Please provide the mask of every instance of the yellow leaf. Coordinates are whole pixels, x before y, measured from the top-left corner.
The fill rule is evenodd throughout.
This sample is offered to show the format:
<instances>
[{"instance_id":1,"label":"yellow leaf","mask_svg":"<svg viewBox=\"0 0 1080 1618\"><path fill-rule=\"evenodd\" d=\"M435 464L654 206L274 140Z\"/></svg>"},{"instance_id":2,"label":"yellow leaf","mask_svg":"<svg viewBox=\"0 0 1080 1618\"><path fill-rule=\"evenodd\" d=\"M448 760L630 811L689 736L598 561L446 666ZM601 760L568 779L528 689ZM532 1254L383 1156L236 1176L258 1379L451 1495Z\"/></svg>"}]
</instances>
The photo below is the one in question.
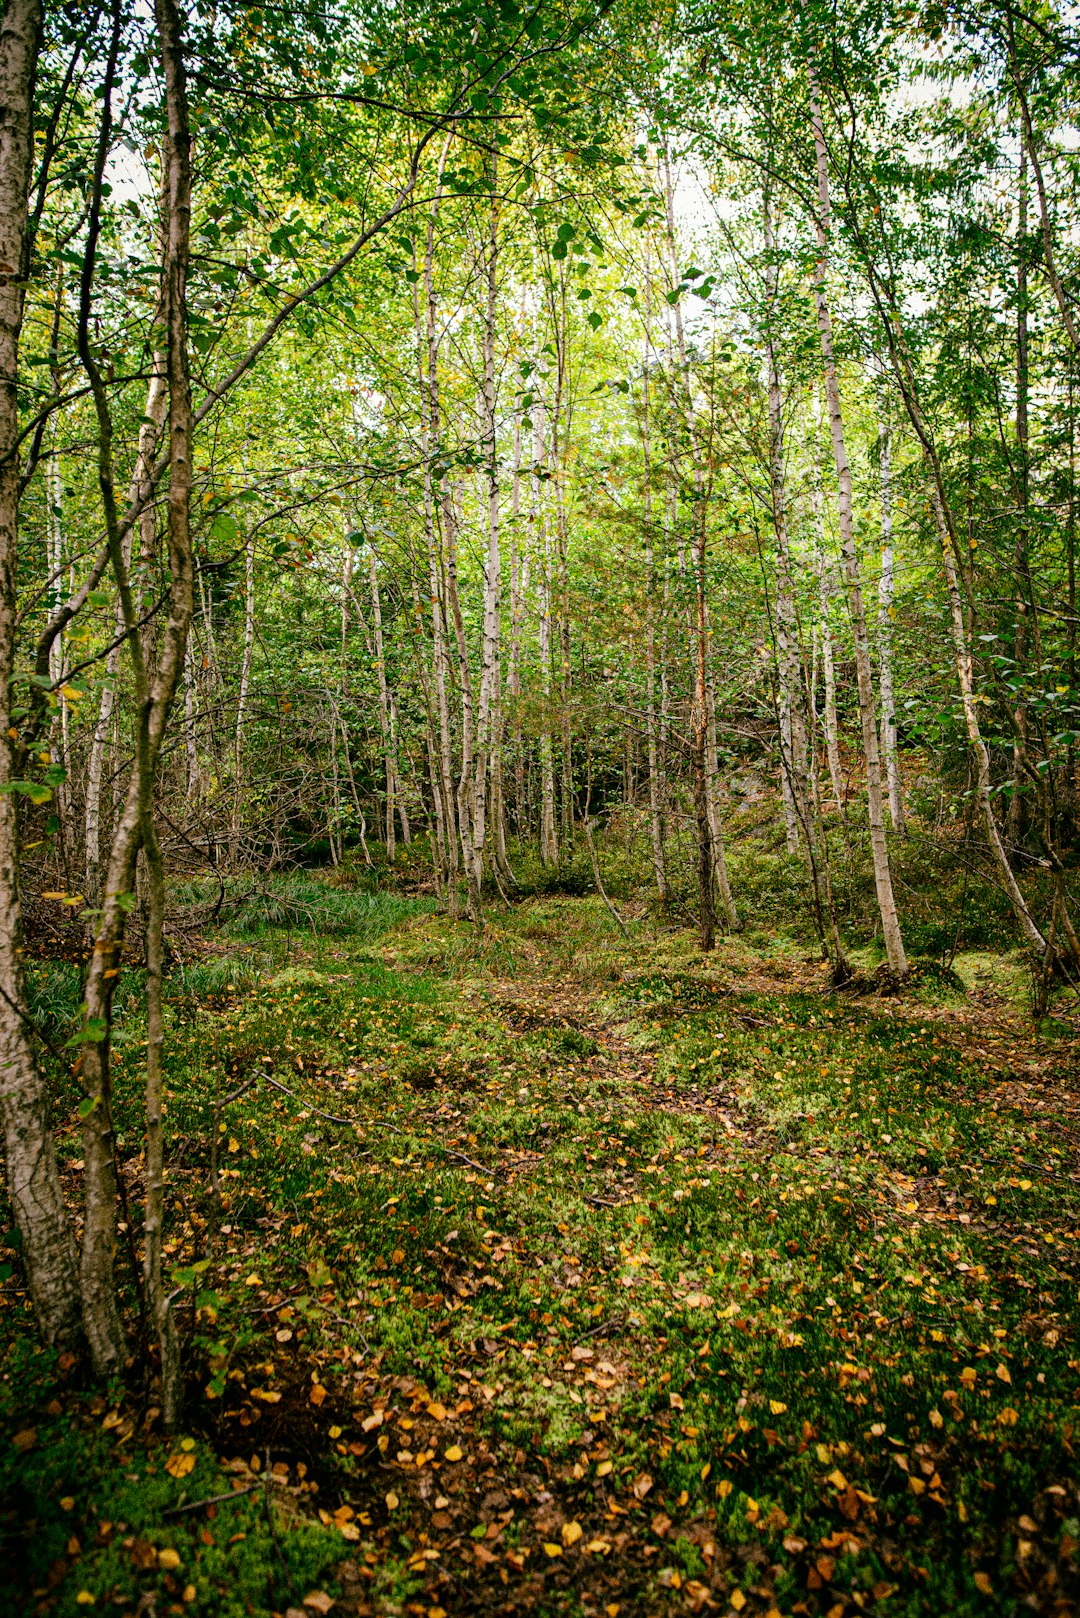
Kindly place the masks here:
<instances>
[{"instance_id":1,"label":"yellow leaf","mask_svg":"<svg viewBox=\"0 0 1080 1618\"><path fill-rule=\"evenodd\" d=\"M394 1491L389 1491L385 1496L385 1503L388 1510L393 1511L399 1506L399 1498Z\"/></svg>"},{"instance_id":2,"label":"yellow leaf","mask_svg":"<svg viewBox=\"0 0 1080 1618\"><path fill-rule=\"evenodd\" d=\"M786 1403L776 1400L770 1400L770 1411L775 1416L781 1415L787 1411L788 1407Z\"/></svg>"},{"instance_id":3,"label":"yellow leaf","mask_svg":"<svg viewBox=\"0 0 1080 1618\"><path fill-rule=\"evenodd\" d=\"M975 1572L974 1579L975 1584L981 1593L988 1595L993 1594L993 1588L992 1583L988 1575L984 1572Z\"/></svg>"},{"instance_id":4,"label":"yellow leaf","mask_svg":"<svg viewBox=\"0 0 1080 1618\"><path fill-rule=\"evenodd\" d=\"M745 1594L738 1588L734 1589L728 1598L732 1607L737 1612L741 1611L747 1604Z\"/></svg>"},{"instance_id":5,"label":"yellow leaf","mask_svg":"<svg viewBox=\"0 0 1080 1618\"><path fill-rule=\"evenodd\" d=\"M195 1585L189 1583L184 1589L182 1596L182 1601L186 1604L190 1604L195 1601L197 1594L197 1589Z\"/></svg>"},{"instance_id":6,"label":"yellow leaf","mask_svg":"<svg viewBox=\"0 0 1080 1618\"><path fill-rule=\"evenodd\" d=\"M391 1253L391 1262L395 1264L401 1264L405 1258L405 1254L403 1250L398 1248Z\"/></svg>"},{"instance_id":7,"label":"yellow leaf","mask_svg":"<svg viewBox=\"0 0 1080 1618\"><path fill-rule=\"evenodd\" d=\"M73 1510L75 1503L74 1497L67 1496L61 1498L59 1502L60 1508L66 1512Z\"/></svg>"},{"instance_id":8,"label":"yellow leaf","mask_svg":"<svg viewBox=\"0 0 1080 1618\"><path fill-rule=\"evenodd\" d=\"M193 1453L176 1452L166 1460L165 1467L168 1474L177 1479L185 1477L192 1472L195 1466L195 1457Z\"/></svg>"},{"instance_id":9,"label":"yellow leaf","mask_svg":"<svg viewBox=\"0 0 1080 1618\"><path fill-rule=\"evenodd\" d=\"M911 1475L908 1480L911 1492L917 1495L921 1495L925 1490L926 1486L924 1481L919 1477Z\"/></svg>"},{"instance_id":10,"label":"yellow leaf","mask_svg":"<svg viewBox=\"0 0 1080 1618\"><path fill-rule=\"evenodd\" d=\"M463 1453L461 1447L455 1444L448 1447L444 1452L444 1458L451 1463L461 1461Z\"/></svg>"},{"instance_id":11,"label":"yellow leaf","mask_svg":"<svg viewBox=\"0 0 1080 1618\"><path fill-rule=\"evenodd\" d=\"M382 1425L384 1419L383 1410L377 1410L362 1422L362 1429L365 1433L370 1432Z\"/></svg>"},{"instance_id":12,"label":"yellow leaf","mask_svg":"<svg viewBox=\"0 0 1080 1618\"><path fill-rule=\"evenodd\" d=\"M442 1404L438 1402L432 1402L428 1407L427 1414L434 1420L438 1422L442 1422L446 1420L447 1412L446 1407Z\"/></svg>"},{"instance_id":13,"label":"yellow leaf","mask_svg":"<svg viewBox=\"0 0 1080 1618\"><path fill-rule=\"evenodd\" d=\"M578 1521L571 1521L563 1525L561 1538L565 1547L571 1547L582 1538L582 1529Z\"/></svg>"},{"instance_id":14,"label":"yellow leaf","mask_svg":"<svg viewBox=\"0 0 1080 1618\"><path fill-rule=\"evenodd\" d=\"M600 1461L596 1469L596 1473L597 1477L604 1477L610 1475L613 1470L613 1464L610 1460Z\"/></svg>"},{"instance_id":15,"label":"yellow leaf","mask_svg":"<svg viewBox=\"0 0 1080 1618\"><path fill-rule=\"evenodd\" d=\"M943 1425L944 1419L939 1411L935 1408L929 1412L929 1419L933 1427L940 1429Z\"/></svg>"},{"instance_id":16,"label":"yellow leaf","mask_svg":"<svg viewBox=\"0 0 1080 1618\"><path fill-rule=\"evenodd\" d=\"M719 1498L725 1499L732 1493L733 1485L729 1479L724 1479L717 1485L717 1494Z\"/></svg>"},{"instance_id":17,"label":"yellow leaf","mask_svg":"<svg viewBox=\"0 0 1080 1618\"><path fill-rule=\"evenodd\" d=\"M312 1385L310 1396L310 1402L317 1407L324 1402L328 1392L324 1386L317 1382Z\"/></svg>"},{"instance_id":18,"label":"yellow leaf","mask_svg":"<svg viewBox=\"0 0 1080 1618\"><path fill-rule=\"evenodd\" d=\"M336 1439L341 1437L343 1429L337 1425L332 1425L329 1429L329 1437L332 1439Z\"/></svg>"},{"instance_id":19,"label":"yellow leaf","mask_svg":"<svg viewBox=\"0 0 1080 1618\"><path fill-rule=\"evenodd\" d=\"M843 1473L837 1468L829 1474L827 1479L837 1490L842 1491L846 1490L847 1486L847 1481Z\"/></svg>"},{"instance_id":20,"label":"yellow leaf","mask_svg":"<svg viewBox=\"0 0 1080 1618\"><path fill-rule=\"evenodd\" d=\"M181 1559L177 1551L171 1548L165 1548L158 1551L158 1566L164 1570L173 1570L181 1566Z\"/></svg>"},{"instance_id":21,"label":"yellow leaf","mask_svg":"<svg viewBox=\"0 0 1080 1618\"><path fill-rule=\"evenodd\" d=\"M84 1589L78 1592L76 1599L77 1604L82 1605L90 1605L95 1604L96 1600L95 1596L89 1591Z\"/></svg>"},{"instance_id":22,"label":"yellow leaf","mask_svg":"<svg viewBox=\"0 0 1080 1618\"><path fill-rule=\"evenodd\" d=\"M1011 1375L1007 1367L1004 1363L999 1363L995 1371L996 1378L1004 1383L1011 1385Z\"/></svg>"},{"instance_id":23,"label":"yellow leaf","mask_svg":"<svg viewBox=\"0 0 1080 1618\"><path fill-rule=\"evenodd\" d=\"M601 1537L597 1537L589 1541L585 1548L590 1554L601 1555L605 1555L609 1553L611 1548L611 1544L609 1540Z\"/></svg>"},{"instance_id":24,"label":"yellow leaf","mask_svg":"<svg viewBox=\"0 0 1080 1618\"><path fill-rule=\"evenodd\" d=\"M282 1395L279 1391L261 1389L253 1389L251 1397L269 1404L275 1404L281 1401Z\"/></svg>"},{"instance_id":25,"label":"yellow leaf","mask_svg":"<svg viewBox=\"0 0 1080 1618\"><path fill-rule=\"evenodd\" d=\"M228 1149L230 1153L237 1153L240 1149L240 1142L234 1137L230 1137L228 1144Z\"/></svg>"},{"instance_id":26,"label":"yellow leaf","mask_svg":"<svg viewBox=\"0 0 1080 1618\"><path fill-rule=\"evenodd\" d=\"M251 1287L262 1286L262 1279L257 1273L253 1272L245 1278L245 1284Z\"/></svg>"},{"instance_id":27,"label":"yellow leaf","mask_svg":"<svg viewBox=\"0 0 1080 1618\"><path fill-rule=\"evenodd\" d=\"M356 1542L360 1540L361 1536L360 1531L356 1524L351 1522L347 1522L338 1525L340 1534L349 1542Z\"/></svg>"},{"instance_id":28,"label":"yellow leaf","mask_svg":"<svg viewBox=\"0 0 1080 1618\"><path fill-rule=\"evenodd\" d=\"M563 1552L561 1545L550 1542L545 1542L543 1548L546 1555L550 1558L557 1558L562 1556Z\"/></svg>"}]
</instances>

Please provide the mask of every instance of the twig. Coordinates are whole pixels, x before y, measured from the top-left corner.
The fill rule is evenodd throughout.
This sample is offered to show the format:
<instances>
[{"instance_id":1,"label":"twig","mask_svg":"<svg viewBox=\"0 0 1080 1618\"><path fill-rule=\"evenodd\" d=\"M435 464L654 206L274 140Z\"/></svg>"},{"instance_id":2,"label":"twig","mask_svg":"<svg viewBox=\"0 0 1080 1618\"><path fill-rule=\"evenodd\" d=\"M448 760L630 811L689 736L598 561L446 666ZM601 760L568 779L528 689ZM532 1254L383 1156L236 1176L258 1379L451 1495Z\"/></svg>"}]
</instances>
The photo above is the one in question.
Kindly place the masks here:
<instances>
[{"instance_id":1,"label":"twig","mask_svg":"<svg viewBox=\"0 0 1080 1618\"><path fill-rule=\"evenodd\" d=\"M452 1149L444 1147L442 1149L447 1156L462 1162L489 1178L496 1178L505 1172L500 1169L487 1167L476 1162L464 1154Z\"/></svg>"},{"instance_id":2,"label":"twig","mask_svg":"<svg viewBox=\"0 0 1080 1618\"><path fill-rule=\"evenodd\" d=\"M271 1484L270 1450L268 1446L265 1456L265 1475L264 1508L270 1535L277 1557L282 1569L287 1589L295 1604L298 1600L292 1581L290 1572L281 1547L273 1520L270 1488Z\"/></svg>"},{"instance_id":3,"label":"twig","mask_svg":"<svg viewBox=\"0 0 1080 1618\"><path fill-rule=\"evenodd\" d=\"M582 822L590 855L594 878L597 891L606 908L619 927L626 941L630 941L629 931L623 918L609 897L602 883L597 855L593 840L591 826L588 813L588 804L586 804L586 811Z\"/></svg>"},{"instance_id":4,"label":"twig","mask_svg":"<svg viewBox=\"0 0 1080 1618\"><path fill-rule=\"evenodd\" d=\"M358 1120L330 1114L318 1108L269 1075L265 1075L267 1083L281 1091L297 1101L308 1110L329 1121L344 1125L355 1125Z\"/></svg>"},{"instance_id":5,"label":"twig","mask_svg":"<svg viewBox=\"0 0 1080 1618\"><path fill-rule=\"evenodd\" d=\"M261 1486L258 1482L242 1488L167 1509L161 1514L165 1517L187 1513L209 1506L241 1498L255 1491Z\"/></svg>"},{"instance_id":6,"label":"twig","mask_svg":"<svg viewBox=\"0 0 1080 1618\"><path fill-rule=\"evenodd\" d=\"M626 1320L626 1313L621 1313L610 1320L602 1323L588 1331L576 1340L573 1346L577 1346L593 1337L605 1335L624 1325Z\"/></svg>"}]
</instances>

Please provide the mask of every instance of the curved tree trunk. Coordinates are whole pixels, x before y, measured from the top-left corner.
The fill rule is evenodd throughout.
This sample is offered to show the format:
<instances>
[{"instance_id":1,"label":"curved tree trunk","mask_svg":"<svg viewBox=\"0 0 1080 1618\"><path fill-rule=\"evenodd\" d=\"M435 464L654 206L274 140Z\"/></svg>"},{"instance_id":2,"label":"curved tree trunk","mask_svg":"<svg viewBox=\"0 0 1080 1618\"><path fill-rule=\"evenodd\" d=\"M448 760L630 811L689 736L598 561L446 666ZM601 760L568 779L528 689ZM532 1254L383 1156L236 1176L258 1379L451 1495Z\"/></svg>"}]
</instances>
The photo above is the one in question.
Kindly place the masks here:
<instances>
[{"instance_id":1,"label":"curved tree trunk","mask_svg":"<svg viewBox=\"0 0 1080 1618\"><path fill-rule=\"evenodd\" d=\"M16 643L18 512L19 497L17 376L24 303L28 192L32 159L35 74L42 17L38 0L7 0L0 25L0 1098L3 1108L8 1190L20 1236L38 1328L49 1343L69 1343L78 1333L79 1302L74 1235L62 1195L49 1116L49 1096L31 1045L25 1013L19 880L19 815L11 783L19 777L23 746L10 718Z\"/></svg>"}]
</instances>

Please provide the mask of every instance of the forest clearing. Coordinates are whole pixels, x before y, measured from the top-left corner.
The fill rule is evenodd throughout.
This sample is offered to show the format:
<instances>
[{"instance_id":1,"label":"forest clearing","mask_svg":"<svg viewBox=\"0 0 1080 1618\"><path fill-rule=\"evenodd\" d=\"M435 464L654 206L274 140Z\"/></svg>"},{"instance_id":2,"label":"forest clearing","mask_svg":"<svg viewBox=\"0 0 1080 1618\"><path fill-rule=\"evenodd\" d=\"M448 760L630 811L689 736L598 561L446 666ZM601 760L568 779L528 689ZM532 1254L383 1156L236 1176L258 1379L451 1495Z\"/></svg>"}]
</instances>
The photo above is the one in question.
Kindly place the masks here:
<instances>
[{"instance_id":1,"label":"forest clearing","mask_svg":"<svg viewBox=\"0 0 1080 1618\"><path fill-rule=\"evenodd\" d=\"M0 1593L12 1613L251 1618L720 1614L725 1618L1066 1614L1080 1612L1080 1064L1077 441L1080 406L1080 34L1073 9L1025 0L867 0L718 10L694 0L298 0L2 0L0 31L0 1089L6 1168L0 1211Z\"/></svg>"}]
</instances>

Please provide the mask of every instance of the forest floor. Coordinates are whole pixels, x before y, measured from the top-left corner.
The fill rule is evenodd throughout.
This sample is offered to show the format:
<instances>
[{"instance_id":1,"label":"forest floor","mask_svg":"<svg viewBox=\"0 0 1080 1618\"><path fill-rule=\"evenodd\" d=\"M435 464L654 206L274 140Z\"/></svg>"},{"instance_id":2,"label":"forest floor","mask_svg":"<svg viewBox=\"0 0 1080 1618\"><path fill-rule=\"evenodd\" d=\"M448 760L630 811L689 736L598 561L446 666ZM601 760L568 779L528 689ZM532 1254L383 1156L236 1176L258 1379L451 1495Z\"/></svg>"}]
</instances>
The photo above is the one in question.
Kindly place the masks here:
<instances>
[{"instance_id":1,"label":"forest floor","mask_svg":"<svg viewBox=\"0 0 1080 1618\"><path fill-rule=\"evenodd\" d=\"M1080 1049L1066 1021L1036 1035L1002 960L981 961L974 990L928 968L903 996L831 992L822 965L791 944L728 940L703 960L690 933L635 919L626 944L595 899L543 898L492 911L483 940L422 904L398 901L380 937L377 895L363 927L329 903L306 932L278 926L204 940L174 980L170 1011L171 1259L189 1381L183 1433L164 1436L134 1351L130 1375L107 1390L86 1386L78 1362L35 1347L16 1271L4 1290L0 1548L20 1613L411 1614L886 1614L1076 1613L1080 1608L1080 1276ZM138 1030L119 1043L118 1108L130 1205L140 1197ZM80 1169L74 1091L61 1149L74 1205ZM217 1196L209 1143L220 1134Z\"/></svg>"}]
</instances>

